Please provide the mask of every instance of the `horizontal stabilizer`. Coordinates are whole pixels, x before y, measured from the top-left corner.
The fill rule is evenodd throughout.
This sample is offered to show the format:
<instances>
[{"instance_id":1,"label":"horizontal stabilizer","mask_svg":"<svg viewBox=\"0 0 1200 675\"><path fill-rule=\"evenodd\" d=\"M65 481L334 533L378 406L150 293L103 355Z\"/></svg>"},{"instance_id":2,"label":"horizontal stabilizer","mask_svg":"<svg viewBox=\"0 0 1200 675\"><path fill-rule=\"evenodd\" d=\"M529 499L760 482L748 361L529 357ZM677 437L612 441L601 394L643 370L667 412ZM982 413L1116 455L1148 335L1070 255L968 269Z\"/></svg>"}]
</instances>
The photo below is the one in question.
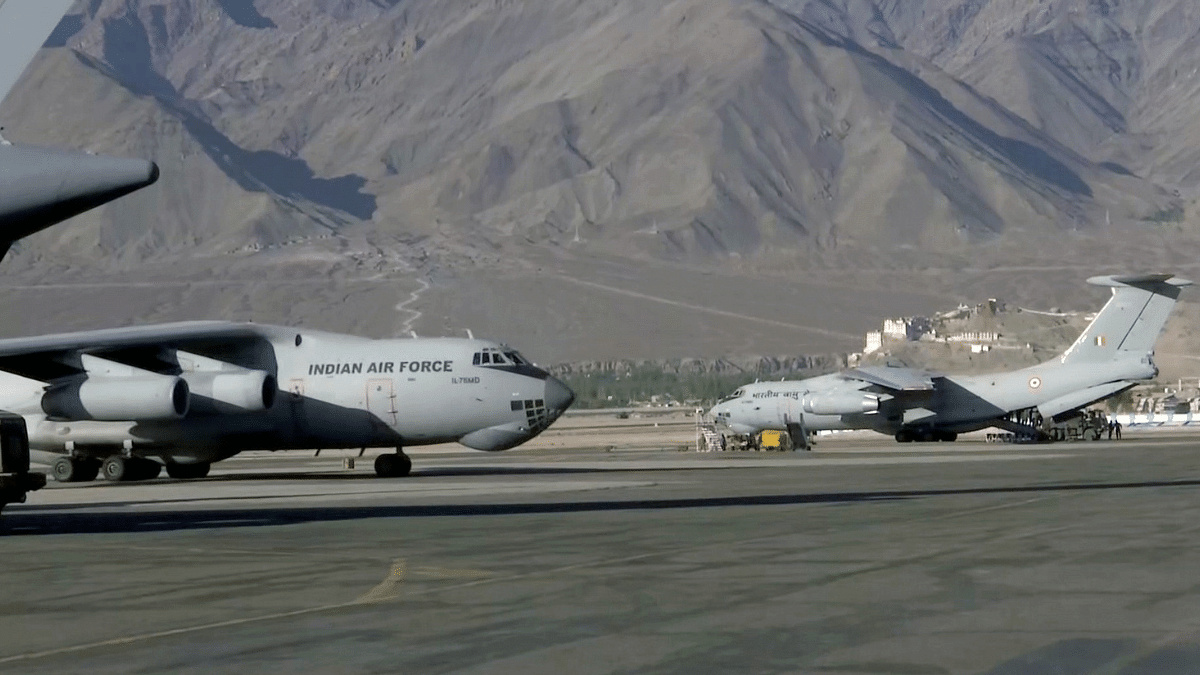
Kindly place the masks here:
<instances>
[{"instance_id":1,"label":"horizontal stabilizer","mask_svg":"<svg viewBox=\"0 0 1200 675\"><path fill-rule=\"evenodd\" d=\"M1160 273L1156 274L1114 275L1092 277L1087 280L1089 284L1100 286L1131 286L1148 285L1162 283L1178 287L1193 285L1192 281L1179 278L1169 273Z\"/></svg>"},{"instance_id":2,"label":"horizontal stabilizer","mask_svg":"<svg viewBox=\"0 0 1200 675\"><path fill-rule=\"evenodd\" d=\"M1064 413L1071 412L1107 398L1132 387L1135 383L1124 381L1117 381L1103 384L1076 391L1037 406L1039 413L1046 418L1054 418Z\"/></svg>"}]
</instances>

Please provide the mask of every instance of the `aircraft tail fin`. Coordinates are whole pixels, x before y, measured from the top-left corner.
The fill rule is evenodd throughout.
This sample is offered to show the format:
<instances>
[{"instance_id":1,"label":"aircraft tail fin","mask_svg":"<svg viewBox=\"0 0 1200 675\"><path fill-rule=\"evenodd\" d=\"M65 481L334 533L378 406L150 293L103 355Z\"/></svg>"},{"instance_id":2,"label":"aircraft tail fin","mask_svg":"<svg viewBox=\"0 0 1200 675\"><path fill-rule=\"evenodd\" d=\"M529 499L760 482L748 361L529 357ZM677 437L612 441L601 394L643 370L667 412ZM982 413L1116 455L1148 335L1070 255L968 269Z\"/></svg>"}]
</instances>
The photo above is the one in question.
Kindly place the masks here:
<instances>
[{"instance_id":1,"label":"aircraft tail fin","mask_svg":"<svg viewBox=\"0 0 1200 675\"><path fill-rule=\"evenodd\" d=\"M0 102L20 77L36 53L48 39L74 0L0 0Z\"/></svg>"},{"instance_id":2,"label":"aircraft tail fin","mask_svg":"<svg viewBox=\"0 0 1200 675\"><path fill-rule=\"evenodd\" d=\"M1089 284L1112 287L1112 297L1076 341L1061 357L1062 364L1107 362L1127 355L1139 359L1153 352L1155 344L1183 287L1193 284L1188 280L1176 278L1170 274L1142 274L1134 275L1100 276L1088 279Z\"/></svg>"}]
</instances>

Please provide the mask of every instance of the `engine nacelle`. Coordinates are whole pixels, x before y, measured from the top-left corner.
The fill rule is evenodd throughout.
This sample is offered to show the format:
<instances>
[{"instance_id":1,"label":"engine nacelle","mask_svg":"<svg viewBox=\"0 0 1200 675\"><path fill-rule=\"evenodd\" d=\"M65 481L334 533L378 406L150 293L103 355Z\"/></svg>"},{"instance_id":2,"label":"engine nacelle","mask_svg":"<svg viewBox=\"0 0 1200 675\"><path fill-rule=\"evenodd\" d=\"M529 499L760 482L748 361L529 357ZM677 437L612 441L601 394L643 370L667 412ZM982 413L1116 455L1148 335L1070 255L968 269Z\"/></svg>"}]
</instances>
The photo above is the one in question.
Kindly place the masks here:
<instances>
[{"instance_id":1,"label":"engine nacelle","mask_svg":"<svg viewBox=\"0 0 1200 675\"><path fill-rule=\"evenodd\" d=\"M193 395L209 399L214 403L210 406L203 400L192 400L197 412L254 412L266 410L273 406L278 388L276 377L260 369L234 372L185 372L181 376L188 384Z\"/></svg>"},{"instance_id":2,"label":"engine nacelle","mask_svg":"<svg viewBox=\"0 0 1200 675\"><path fill-rule=\"evenodd\" d=\"M803 399L802 404L803 410L808 413L822 415L843 415L869 413L879 410L879 399L874 396L862 394L861 392L838 393L806 394Z\"/></svg>"},{"instance_id":3,"label":"engine nacelle","mask_svg":"<svg viewBox=\"0 0 1200 675\"><path fill-rule=\"evenodd\" d=\"M66 420L127 421L134 420L168 420L184 418L190 407L190 393L188 385L181 377L149 374L128 377L91 377L53 385L42 396L41 407L49 417Z\"/></svg>"}]
</instances>

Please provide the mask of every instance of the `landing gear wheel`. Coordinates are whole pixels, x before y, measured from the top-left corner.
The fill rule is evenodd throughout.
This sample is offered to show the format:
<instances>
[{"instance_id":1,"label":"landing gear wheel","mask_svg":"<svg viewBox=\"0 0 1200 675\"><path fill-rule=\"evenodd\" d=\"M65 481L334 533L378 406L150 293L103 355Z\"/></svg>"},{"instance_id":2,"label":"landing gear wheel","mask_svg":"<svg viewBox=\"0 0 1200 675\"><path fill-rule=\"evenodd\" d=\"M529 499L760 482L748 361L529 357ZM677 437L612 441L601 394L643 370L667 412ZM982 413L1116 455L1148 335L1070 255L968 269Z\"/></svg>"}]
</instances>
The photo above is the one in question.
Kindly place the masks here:
<instances>
[{"instance_id":1,"label":"landing gear wheel","mask_svg":"<svg viewBox=\"0 0 1200 675\"><path fill-rule=\"evenodd\" d=\"M943 431L939 430L933 432L936 441L941 442L955 442L957 439L957 433L948 431Z\"/></svg>"},{"instance_id":2,"label":"landing gear wheel","mask_svg":"<svg viewBox=\"0 0 1200 675\"><path fill-rule=\"evenodd\" d=\"M100 463L94 460L86 459L80 459L64 456L58 458L52 465L51 473L56 481L61 483L72 482L86 482L95 479L100 467Z\"/></svg>"},{"instance_id":3,"label":"landing gear wheel","mask_svg":"<svg viewBox=\"0 0 1200 675\"><path fill-rule=\"evenodd\" d=\"M900 443L908 443L913 442L914 438L913 432L908 429L902 429L895 434L895 440Z\"/></svg>"},{"instance_id":4,"label":"landing gear wheel","mask_svg":"<svg viewBox=\"0 0 1200 675\"><path fill-rule=\"evenodd\" d=\"M199 479L207 476L211 467L211 463L205 462L189 464L169 463L166 466L167 473L171 478L180 479Z\"/></svg>"},{"instance_id":5,"label":"landing gear wheel","mask_svg":"<svg viewBox=\"0 0 1200 675\"><path fill-rule=\"evenodd\" d=\"M379 477L404 477L410 475L412 464L411 459L401 452L391 454L384 454L376 457L374 467L376 472Z\"/></svg>"},{"instance_id":6,"label":"landing gear wheel","mask_svg":"<svg viewBox=\"0 0 1200 675\"><path fill-rule=\"evenodd\" d=\"M105 479L111 482L136 481L154 479L161 473L162 465L154 461L136 457L125 458L119 455L113 455L103 461L101 468Z\"/></svg>"},{"instance_id":7,"label":"landing gear wheel","mask_svg":"<svg viewBox=\"0 0 1200 675\"><path fill-rule=\"evenodd\" d=\"M129 462L123 457L118 455L114 455L103 460L101 467L101 471L105 480L112 482L119 482L131 479L131 471L129 466Z\"/></svg>"}]
</instances>

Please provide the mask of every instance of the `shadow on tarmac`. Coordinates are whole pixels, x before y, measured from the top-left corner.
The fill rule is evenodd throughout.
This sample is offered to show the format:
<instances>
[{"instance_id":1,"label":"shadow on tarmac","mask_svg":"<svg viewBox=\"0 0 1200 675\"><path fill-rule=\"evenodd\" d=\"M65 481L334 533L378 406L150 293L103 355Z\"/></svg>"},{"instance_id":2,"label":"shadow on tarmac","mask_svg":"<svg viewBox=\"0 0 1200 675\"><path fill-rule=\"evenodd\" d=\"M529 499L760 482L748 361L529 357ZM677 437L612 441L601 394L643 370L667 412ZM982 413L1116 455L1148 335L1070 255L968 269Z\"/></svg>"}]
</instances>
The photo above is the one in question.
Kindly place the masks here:
<instances>
[{"instance_id":1,"label":"shadow on tarmac","mask_svg":"<svg viewBox=\"0 0 1200 675\"><path fill-rule=\"evenodd\" d=\"M664 499L644 499L591 501L369 506L285 507L230 509L143 511L136 513L48 513L22 513L19 507L0 518L0 531L9 536L26 535L148 532L259 526L276 526L380 518L491 516L645 510L881 502L946 496L983 495L1200 487L1200 480L1062 484L949 489L822 493Z\"/></svg>"}]
</instances>

